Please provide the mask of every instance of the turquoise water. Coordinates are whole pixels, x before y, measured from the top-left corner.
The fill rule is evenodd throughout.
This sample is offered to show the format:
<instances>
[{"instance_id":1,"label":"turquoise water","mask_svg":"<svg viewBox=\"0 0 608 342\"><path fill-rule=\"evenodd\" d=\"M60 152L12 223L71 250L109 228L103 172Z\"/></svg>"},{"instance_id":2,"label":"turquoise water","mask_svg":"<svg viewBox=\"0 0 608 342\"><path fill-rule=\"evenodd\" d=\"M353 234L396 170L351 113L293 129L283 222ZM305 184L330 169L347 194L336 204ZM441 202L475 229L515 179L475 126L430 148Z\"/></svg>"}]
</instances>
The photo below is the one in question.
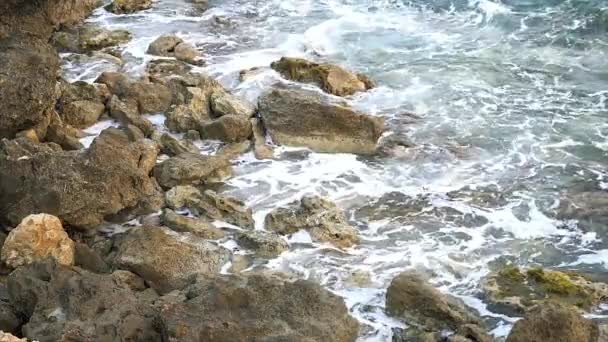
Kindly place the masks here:
<instances>
[{"instance_id":1,"label":"turquoise water","mask_svg":"<svg viewBox=\"0 0 608 342\"><path fill-rule=\"evenodd\" d=\"M278 161L260 163L247 154L237 163L237 175L224 188L254 207L259 230L266 212L311 192L330 197L346 210L359 229L364 242L346 253L310 242L305 233L291 237L293 250L264 265L318 281L345 298L354 315L365 325L361 341L390 341L391 327L403 325L382 314L384 290L393 276L404 269L415 268L431 273L433 282L441 289L461 297L481 312L498 337L507 333L513 319L487 311L477 284L496 263L507 260L523 265L538 265L604 272L608 266L608 230L603 222L585 226L573 221L558 220L555 212L564 198L582 191L606 191L608 163L608 1L437 1L241 0L211 1L212 9L202 14L196 12L183 0L157 0L153 9L128 16L113 16L100 9L90 21L112 28L124 28L133 32L135 39L125 47L125 67L94 62L65 65L68 78L92 80L100 70L115 69L140 75L149 56L145 54L146 46L160 34L176 33L199 47L208 63L201 71L208 72L237 93L254 101L261 92L282 79L266 67L281 56L298 56L335 63L368 74L380 85L373 90L347 99L357 109L386 118L391 134L408 137L416 146L394 158L361 158L350 155L326 155L280 148ZM253 67L264 67L256 76L242 83L238 81L238 71ZM365 283L353 281L352 273L369 278Z\"/></svg>"}]
</instances>

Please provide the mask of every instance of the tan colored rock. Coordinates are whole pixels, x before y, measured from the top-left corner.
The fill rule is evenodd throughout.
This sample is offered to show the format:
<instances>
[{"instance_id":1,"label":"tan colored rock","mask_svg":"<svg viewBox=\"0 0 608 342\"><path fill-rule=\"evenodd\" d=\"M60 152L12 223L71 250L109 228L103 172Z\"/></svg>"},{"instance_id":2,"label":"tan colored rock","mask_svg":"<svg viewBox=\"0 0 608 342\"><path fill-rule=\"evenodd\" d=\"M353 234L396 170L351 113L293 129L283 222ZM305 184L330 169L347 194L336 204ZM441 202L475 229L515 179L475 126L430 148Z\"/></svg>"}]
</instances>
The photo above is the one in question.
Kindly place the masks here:
<instances>
[{"instance_id":1,"label":"tan colored rock","mask_svg":"<svg viewBox=\"0 0 608 342\"><path fill-rule=\"evenodd\" d=\"M199 53L194 46L186 42L182 42L175 46L174 51L174 55L176 59L192 64L198 64Z\"/></svg>"},{"instance_id":2,"label":"tan colored rock","mask_svg":"<svg viewBox=\"0 0 608 342\"><path fill-rule=\"evenodd\" d=\"M291 89L281 89L275 88L260 97L258 106L261 117L269 134L275 143L285 145L307 147L318 152L369 154L376 153L377 143L384 130L384 119L360 113L347 106L328 102L329 100L312 91Z\"/></svg>"},{"instance_id":3,"label":"tan colored rock","mask_svg":"<svg viewBox=\"0 0 608 342\"><path fill-rule=\"evenodd\" d=\"M8 266L12 268L16 268L47 257L52 257L57 260L60 264L67 265L73 265L75 249L74 243L64 230L60 220L54 216L46 214L36 214L27 217L13 230L9 234L2 248L1 255L2 261Z\"/></svg>"},{"instance_id":4,"label":"tan colored rock","mask_svg":"<svg viewBox=\"0 0 608 342\"><path fill-rule=\"evenodd\" d=\"M81 128L86 128L96 123L105 110L105 105L99 102L95 102L86 100L76 101L69 103L63 107L62 111L59 113L64 123L66 123L74 127Z\"/></svg>"},{"instance_id":5,"label":"tan colored rock","mask_svg":"<svg viewBox=\"0 0 608 342\"><path fill-rule=\"evenodd\" d=\"M311 83L315 84L328 93L339 96L345 96L352 95L357 92L365 91L374 87L373 82L363 75L351 72L339 66L331 64L321 64L298 58L283 57L278 61L272 63L271 68L278 72L284 77L290 80L307 83Z\"/></svg>"},{"instance_id":6,"label":"tan colored rock","mask_svg":"<svg viewBox=\"0 0 608 342\"><path fill-rule=\"evenodd\" d=\"M150 9L152 6L152 0L114 0L111 4L106 7L106 9L116 14L128 14L143 10Z\"/></svg>"},{"instance_id":7,"label":"tan colored rock","mask_svg":"<svg viewBox=\"0 0 608 342\"><path fill-rule=\"evenodd\" d=\"M0 331L0 342L27 342L27 339L25 338L19 338L9 333L6 333L2 331Z\"/></svg>"},{"instance_id":8,"label":"tan colored rock","mask_svg":"<svg viewBox=\"0 0 608 342\"><path fill-rule=\"evenodd\" d=\"M175 48L180 44L185 42L180 38L174 35L163 35L158 38L152 42L148 48L147 53L158 56L163 56L167 57L174 56Z\"/></svg>"},{"instance_id":9,"label":"tan colored rock","mask_svg":"<svg viewBox=\"0 0 608 342\"><path fill-rule=\"evenodd\" d=\"M81 51L99 50L104 48L118 45L127 42L131 40L131 33L125 30L109 30L104 28L88 26L86 26L78 31L79 45Z\"/></svg>"},{"instance_id":10,"label":"tan colored rock","mask_svg":"<svg viewBox=\"0 0 608 342\"><path fill-rule=\"evenodd\" d=\"M172 95L170 90L165 86L161 84L143 81L136 81L131 84L124 98L124 100L128 102L133 99L138 105L139 110L141 114L150 114L163 113L168 110L172 100Z\"/></svg>"},{"instance_id":11,"label":"tan colored rock","mask_svg":"<svg viewBox=\"0 0 608 342\"><path fill-rule=\"evenodd\" d=\"M251 136L252 132L251 124L248 118L244 116L234 115L226 115L219 118L201 125L200 128L201 139L207 139L218 140L229 143L245 141Z\"/></svg>"},{"instance_id":12,"label":"tan colored rock","mask_svg":"<svg viewBox=\"0 0 608 342\"><path fill-rule=\"evenodd\" d=\"M224 179L232 173L230 161L213 156L205 156L198 153L189 153L187 152L171 158L157 165L154 169L154 175L160 185L165 188L171 188L178 185L199 185Z\"/></svg>"},{"instance_id":13,"label":"tan colored rock","mask_svg":"<svg viewBox=\"0 0 608 342\"><path fill-rule=\"evenodd\" d=\"M110 116L120 122L124 126L133 125L142 131L145 136L150 136L154 130L154 125L146 118L139 113L136 103L132 101L130 102L124 102L119 99L118 96L113 96L109 102L108 107Z\"/></svg>"},{"instance_id":14,"label":"tan colored rock","mask_svg":"<svg viewBox=\"0 0 608 342\"><path fill-rule=\"evenodd\" d=\"M252 127L253 138L254 154L256 158L261 160L266 159L274 159L274 149L270 145L266 144L266 142L263 125L262 125L260 120L256 118L250 119Z\"/></svg>"},{"instance_id":15,"label":"tan colored rock","mask_svg":"<svg viewBox=\"0 0 608 342\"><path fill-rule=\"evenodd\" d=\"M173 131L180 132L186 132L190 130L198 130L202 123L210 119L210 112L208 95L205 91L197 87L188 87L187 90L190 96L188 103L177 106L174 110L166 114L165 125Z\"/></svg>"},{"instance_id":16,"label":"tan colored rock","mask_svg":"<svg viewBox=\"0 0 608 342\"><path fill-rule=\"evenodd\" d=\"M293 234L302 229L308 230L313 238L318 241L322 241L331 243L340 248L348 248L359 242L357 231L354 227L348 224L345 214L333 203L327 200L317 196L305 196L298 202L292 203L289 207L283 208L278 208L269 213L265 219L265 226L267 230L275 231L280 234Z\"/></svg>"},{"instance_id":17,"label":"tan colored rock","mask_svg":"<svg viewBox=\"0 0 608 342\"><path fill-rule=\"evenodd\" d=\"M218 89L211 94L210 99L210 103L213 115L216 117L220 117L226 115L233 115L242 116L248 118L254 115L255 111L255 107L243 99L229 93L222 89Z\"/></svg>"},{"instance_id":18,"label":"tan colored rock","mask_svg":"<svg viewBox=\"0 0 608 342\"><path fill-rule=\"evenodd\" d=\"M168 209L164 209L161 218L163 224L173 230L179 232L190 233L201 238L213 240L219 239L224 237L224 232L217 228L206 219L189 217L178 214L172 210Z\"/></svg>"}]
</instances>

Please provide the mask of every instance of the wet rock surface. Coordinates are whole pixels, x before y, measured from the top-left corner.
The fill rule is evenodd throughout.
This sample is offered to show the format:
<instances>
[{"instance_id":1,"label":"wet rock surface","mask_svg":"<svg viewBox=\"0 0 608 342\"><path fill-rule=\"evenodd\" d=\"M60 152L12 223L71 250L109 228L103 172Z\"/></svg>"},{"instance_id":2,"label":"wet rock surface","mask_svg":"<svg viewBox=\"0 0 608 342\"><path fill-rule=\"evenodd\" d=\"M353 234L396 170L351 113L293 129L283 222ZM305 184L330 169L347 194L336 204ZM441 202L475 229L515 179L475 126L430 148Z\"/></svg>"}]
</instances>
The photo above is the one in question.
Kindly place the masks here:
<instances>
[{"instance_id":1,"label":"wet rock surface","mask_svg":"<svg viewBox=\"0 0 608 342\"><path fill-rule=\"evenodd\" d=\"M224 237L224 232L216 227L206 219L189 217L179 214L169 209L164 209L161 220L164 225L175 231L180 232L190 233L201 238L214 240L219 239Z\"/></svg>"},{"instance_id":2,"label":"wet rock surface","mask_svg":"<svg viewBox=\"0 0 608 342\"><path fill-rule=\"evenodd\" d=\"M259 100L258 106L261 117L266 128L275 143L283 145L307 147L318 152L331 152L365 154L375 153L377 142L384 129L384 124L382 119L359 113L348 107L338 104L329 103L318 94L308 90L281 89L275 88L264 94Z\"/></svg>"},{"instance_id":3,"label":"wet rock surface","mask_svg":"<svg viewBox=\"0 0 608 342\"><path fill-rule=\"evenodd\" d=\"M358 242L357 230L347 222L345 215L334 203L320 197L314 196L303 197L298 203L292 203L288 208L279 208L274 210L267 215L265 219L265 226L267 230L273 231L283 235L295 233L301 229L308 230L313 238L319 241L328 242L340 248L347 248L352 246Z\"/></svg>"},{"instance_id":4,"label":"wet rock surface","mask_svg":"<svg viewBox=\"0 0 608 342\"><path fill-rule=\"evenodd\" d=\"M276 233L271 233L257 230L255 231L245 231L238 234L237 241L240 246L254 251L256 255L270 258L278 256L283 252L289 249L289 245L281 236Z\"/></svg>"},{"instance_id":5,"label":"wet rock surface","mask_svg":"<svg viewBox=\"0 0 608 342\"><path fill-rule=\"evenodd\" d=\"M171 188L178 185L197 185L220 180L231 174L231 166L228 160L221 157L213 156L204 156L200 154L187 152L178 155L160 163L154 169L154 175L161 186L165 188Z\"/></svg>"}]
</instances>

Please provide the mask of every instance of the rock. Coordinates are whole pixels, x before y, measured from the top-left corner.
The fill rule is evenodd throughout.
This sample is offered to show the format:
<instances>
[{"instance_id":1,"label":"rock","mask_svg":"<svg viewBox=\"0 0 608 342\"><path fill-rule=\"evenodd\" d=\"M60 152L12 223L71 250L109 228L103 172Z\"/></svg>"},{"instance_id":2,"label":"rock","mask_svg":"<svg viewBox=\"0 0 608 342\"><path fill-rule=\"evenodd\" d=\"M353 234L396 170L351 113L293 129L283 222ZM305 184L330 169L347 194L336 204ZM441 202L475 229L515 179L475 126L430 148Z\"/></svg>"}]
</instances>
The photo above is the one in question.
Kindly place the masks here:
<instances>
[{"instance_id":1,"label":"rock","mask_svg":"<svg viewBox=\"0 0 608 342\"><path fill-rule=\"evenodd\" d=\"M280 234L292 234L303 229L309 231L311 235L315 240L327 242L331 243L340 248L348 248L359 242L356 229L348 224L345 214L333 203L327 200L317 196L305 196L298 202L291 203L290 207L284 208L278 208L269 213L265 219L265 226L267 230L275 231Z\"/></svg>"},{"instance_id":2,"label":"rock","mask_svg":"<svg viewBox=\"0 0 608 342\"><path fill-rule=\"evenodd\" d=\"M101 115L105 112L105 105L101 103L84 100L85 101L75 101L70 103L65 106L59 115L62 119L63 122L78 128L86 128L96 123Z\"/></svg>"},{"instance_id":3,"label":"rock","mask_svg":"<svg viewBox=\"0 0 608 342\"><path fill-rule=\"evenodd\" d=\"M14 308L10 302L10 298L7 287L6 282L0 285L0 332L16 334L20 334L20 329L23 323L20 317L18 317L18 311ZM2 341L1 337L0 341Z\"/></svg>"},{"instance_id":4,"label":"rock","mask_svg":"<svg viewBox=\"0 0 608 342\"><path fill-rule=\"evenodd\" d=\"M139 114L136 102L122 102L117 96L113 96L108 104L108 108L110 116L120 122L124 126L133 125L142 131L145 136L150 136L154 130L154 125L147 119Z\"/></svg>"},{"instance_id":5,"label":"rock","mask_svg":"<svg viewBox=\"0 0 608 342\"><path fill-rule=\"evenodd\" d=\"M590 231L597 232L601 239L608 240L608 210L606 210L608 203L608 191L585 191L577 193L567 193L562 196L559 206L555 209L555 213L550 213L560 220L576 220L579 228L586 232Z\"/></svg>"},{"instance_id":6,"label":"rock","mask_svg":"<svg viewBox=\"0 0 608 342\"><path fill-rule=\"evenodd\" d=\"M238 244L242 247L253 250L258 256L270 258L276 257L289 248L288 243L279 235L275 233L270 233L263 231L255 230L257 231L245 231L238 234L237 239Z\"/></svg>"},{"instance_id":7,"label":"rock","mask_svg":"<svg viewBox=\"0 0 608 342\"><path fill-rule=\"evenodd\" d=\"M253 68L241 70L239 73L239 81L242 82L248 81L254 78L260 74L264 69L259 67L253 67Z\"/></svg>"},{"instance_id":8,"label":"rock","mask_svg":"<svg viewBox=\"0 0 608 342\"><path fill-rule=\"evenodd\" d=\"M175 49L179 44L184 43L183 39L173 35L163 35L152 42L148 48L147 53L152 55L169 57L174 56Z\"/></svg>"},{"instance_id":9,"label":"rock","mask_svg":"<svg viewBox=\"0 0 608 342\"><path fill-rule=\"evenodd\" d=\"M225 91L217 90L212 93L210 97L210 103L213 115L216 117L220 117L226 115L235 115L249 118L255 114L255 107L249 103L242 99Z\"/></svg>"},{"instance_id":10,"label":"rock","mask_svg":"<svg viewBox=\"0 0 608 342\"><path fill-rule=\"evenodd\" d=\"M152 0L114 0L111 4L106 7L107 10L116 14L130 14L139 11L149 9L152 7Z\"/></svg>"},{"instance_id":11,"label":"rock","mask_svg":"<svg viewBox=\"0 0 608 342\"><path fill-rule=\"evenodd\" d=\"M199 189L193 186L187 185L179 185L172 188L166 192L165 197L165 202L168 207L174 209L180 209L192 206L194 204L199 201L202 195Z\"/></svg>"},{"instance_id":12,"label":"rock","mask_svg":"<svg viewBox=\"0 0 608 342\"><path fill-rule=\"evenodd\" d=\"M60 220L54 216L45 214L29 215L14 229L9 234L2 247L1 256L2 261L9 267L14 268L32 263L32 262L50 257L56 259L60 264L67 265L72 265L74 262L74 256L75 250L74 243L68 236L64 230Z\"/></svg>"},{"instance_id":13,"label":"rock","mask_svg":"<svg viewBox=\"0 0 608 342\"><path fill-rule=\"evenodd\" d=\"M470 334L476 332L483 336L482 340L489 337L485 330L480 328L481 324L479 316L457 299L441 293L426 282L419 274L410 271L402 273L393 279L387 290L386 299L386 310L389 315L403 319L409 326L426 331L437 331L448 330Z\"/></svg>"},{"instance_id":14,"label":"rock","mask_svg":"<svg viewBox=\"0 0 608 342\"><path fill-rule=\"evenodd\" d=\"M122 44L131 40L131 32L124 30L110 30L99 27L85 26L78 31L79 41L79 50L74 52L88 51L97 50Z\"/></svg>"},{"instance_id":15,"label":"rock","mask_svg":"<svg viewBox=\"0 0 608 342\"><path fill-rule=\"evenodd\" d=\"M193 45L183 42L174 47L174 55L176 59L192 64L199 64L199 53Z\"/></svg>"},{"instance_id":16,"label":"rock","mask_svg":"<svg viewBox=\"0 0 608 342\"><path fill-rule=\"evenodd\" d=\"M210 119L210 109L207 94L202 89L195 87L188 87L187 90L190 96L187 104L179 105L173 110L166 114L166 119L165 124L170 130L178 132L186 132L190 130L199 130L201 124Z\"/></svg>"},{"instance_id":17,"label":"rock","mask_svg":"<svg viewBox=\"0 0 608 342\"><path fill-rule=\"evenodd\" d=\"M201 140L200 133L196 130L190 130L186 132L184 136L187 140L192 141L194 141Z\"/></svg>"},{"instance_id":18,"label":"rock","mask_svg":"<svg viewBox=\"0 0 608 342\"><path fill-rule=\"evenodd\" d=\"M69 151L74 150L79 150L84 147L79 140L79 135L74 128L69 125L65 124L56 112L52 111L50 115L50 120L44 140L48 142L52 142L58 144L65 150Z\"/></svg>"},{"instance_id":19,"label":"rock","mask_svg":"<svg viewBox=\"0 0 608 342\"><path fill-rule=\"evenodd\" d=\"M506 340L508 342L544 342L548 341L561 342L599 342L598 337L598 328L593 322L582 317L575 308L555 303L548 303L541 305L524 317L524 319L517 321Z\"/></svg>"},{"instance_id":20,"label":"rock","mask_svg":"<svg viewBox=\"0 0 608 342\"><path fill-rule=\"evenodd\" d=\"M163 188L171 188L178 185L198 185L223 179L232 172L231 164L227 160L213 156L206 156L196 153L183 153L179 155L166 160L159 164L154 169L154 175L156 179Z\"/></svg>"},{"instance_id":21,"label":"rock","mask_svg":"<svg viewBox=\"0 0 608 342\"><path fill-rule=\"evenodd\" d=\"M138 294L126 286L115 281L115 276L107 274L94 274L78 268L59 265L51 260L47 260L16 269L8 278L8 288L12 305L19 309L19 313L27 322L23 327L23 335L29 339L42 342L65 341L158 341L162 338L154 329L155 312L150 304L140 299Z\"/></svg>"},{"instance_id":22,"label":"rock","mask_svg":"<svg viewBox=\"0 0 608 342\"><path fill-rule=\"evenodd\" d=\"M198 218L193 218L180 215L170 209L164 209L161 219L163 224L174 231L187 233L191 233L196 236L200 237L204 239L216 240L224 237L224 232L211 224L211 223L204 219Z\"/></svg>"},{"instance_id":23,"label":"rock","mask_svg":"<svg viewBox=\"0 0 608 342\"><path fill-rule=\"evenodd\" d=\"M364 75L353 73L339 66L331 64L321 64L308 61L304 59L283 57L278 61L272 63L271 68L278 72L284 77L290 80L307 83L311 83L315 84L328 93L339 96L347 96L373 88L374 84Z\"/></svg>"},{"instance_id":24,"label":"rock","mask_svg":"<svg viewBox=\"0 0 608 342\"><path fill-rule=\"evenodd\" d=\"M127 76L121 73L117 72L103 72L95 81L95 83L105 85L111 94L116 95L122 97L126 94L131 84L131 83Z\"/></svg>"},{"instance_id":25,"label":"rock","mask_svg":"<svg viewBox=\"0 0 608 342\"><path fill-rule=\"evenodd\" d=\"M0 221L14 225L30 214L43 212L59 217L65 225L84 228L93 227L103 222L105 217L125 211L138 210L142 212L156 211L162 202L157 184L149 175L156 162L157 148L153 143L145 140L130 141L126 132L111 127L105 130L94 140L89 149L83 152L58 151L46 145L33 145L25 140L0 142Z\"/></svg>"},{"instance_id":26,"label":"rock","mask_svg":"<svg viewBox=\"0 0 608 342\"><path fill-rule=\"evenodd\" d=\"M3 332L5 331L0 331L0 342L27 342L27 339L25 338L19 338L9 333Z\"/></svg>"},{"instance_id":27,"label":"rock","mask_svg":"<svg viewBox=\"0 0 608 342\"><path fill-rule=\"evenodd\" d=\"M274 150L271 146L267 145L264 132L263 127L259 119L255 118L251 118L250 120L252 128L253 143L254 149L254 154L256 158L261 160L266 159L274 159Z\"/></svg>"},{"instance_id":28,"label":"rock","mask_svg":"<svg viewBox=\"0 0 608 342\"><path fill-rule=\"evenodd\" d=\"M57 106L60 112L61 112L64 107L73 102L84 101L104 104L110 97L107 93L109 88L103 84L92 84L82 81L75 81L77 82L69 83L65 82L61 84L61 95L57 102Z\"/></svg>"},{"instance_id":29,"label":"rock","mask_svg":"<svg viewBox=\"0 0 608 342\"><path fill-rule=\"evenodd\" d=\"M189 0L190 3L194 4L194 6L199 12L203 12L207 10L209 7L209 0Z\"/></svg>"},{"instance_id":30,"label":"rock","mask_svg":"<svg viewBox=\"0 0 608 342\"><path fill-rule=\"evenodd\" d=\"M252 133L251 123L247 117L234 115L226 115L207 123L201 124L200 129L201 139L207 139L218 140L230 143L235 142L240 142L249 139Z\"/></svg>"},{"instance_id":31,"label":"rock","mask_svg":"<svg viewBox=\"0 0 608 342\"><path fill-rule=\"evenodd\" d=\"M132 82L124 98L126 102L135 101L141 114L153 114L166 112L171 104L172 98L171 91L165 86L161 84L142 81Z\"/></svg>"},{"instance_id":32,"label":"rock","mask_svg":"<svg viewBox=\"0 0 608 342\"><path fill-rule=\"evenodd\" d=\"M358 335L358 322L348 315L348 311L342 299L310 281L301 280L290 282L276 277L261 275L252 275L248 277L236 276L200 276L195 283L186 290L188 296L179 301L168 302L160 307L163 333L169 340L180 341L199 341L201 336L205 336L210 341L313 341L338 342L355 341Z\"/></svg>"},{"instance_id":33,"label":"rock","mask_svg":"<svg viewBox=\"0 0 608 342\"><path fill-rule=\"evenodd\" d=\"M197 153L199 149L187 140L180 141L171 135L167 133L163 133L158 140L161 148L161 152L170 156L175 156L186 152Z\"/></svg>"},{"instance_id":34,"label":"rock","mask_svg":"<svg viewBox=\"0 0 608 342\"><path fill-rule=\"evenodd\" d=\"M251 142L247 140L239 142L224 144L216 153L216 156L227 159L231 161L236 159L251 149Z\"/></svg>"},{"instance_id":35,"label":"rock","mask_svg":"<svg viewBox=\"0 0 608 342\"><path fill-rule=\"evenodd\" d=\"M191 203L189 203L189 207L199 213L211 219L224 221L242 228L253 229L254 225L254 221L251 208L246 208L243 202L235 198L221 195L212 190L205 190L200 196L194 197Z\"/></svg>"},{"instance_id":36,"label":"rock","mask_svg":"<svg viewBox=\"0 0 608 342\"><path fill-rule=\"evenodd\" d=\"M192 238L189 242L158 227L139 227L133 229L126 235L119 248L114 262L117 267L131 271L146 280L153 288L162 293L167 293L173 290L181 288L187 284L196 273L210 274L219 272L224 263L229 259L229 251L222 247L218 247L200 238Z\"/></svg>"},{"instance_id":37,"label":"rock","mask_svg":"<svg viewBox=\"0 0 608 342\"><path fill-rule=\"evenodd\" d=\"M485 298L489 303L489 307L494 311L512 315L521 315L530 310L533 306L549 301L553 301L575 306L586 311L608 298L608 284L591 282L575 272L565 272L546 270L539 268L534 268L522 270L514 266L507 266L487 276L482 283Z\"/></svg>"},{"instance_id":38,"label":"rock","mask_svg":"<svg viewBox=\"0 0 608 342\"><path fill-rule=\"evenodd\" d=\"M74 264L77 266L92 272L97 273L109 273L110 269L107 264L99 254L84 243L77 242L75 243Z\"/></svg>"},{"instance_id":39,"label":"rock","mask_svg":"<svg viewBox=\"0 0 608 342\"><path fill-rule=\"evenodd\" d=\"M350 108L340 105L327 103L314 92L301 90L273 89L262 96L259 100L259 112L268 132L275 143L286 145L307 147L318 152L327 152L371 154L376 151L376 144L384 129L383 119L359 113Z\"/></svg>"},{"instance_id":40,"label":"rock","mask_svg":"<svg viewBox=\"0 0 608 342\"><path fill-rule=\"evenodd\" d=\"M190 72L193 67L181 61L168 59L159 59L150 61L146 66L146 73L154 77L166 77L176 75L184 75Z\"/></svg>"}]
</instances>

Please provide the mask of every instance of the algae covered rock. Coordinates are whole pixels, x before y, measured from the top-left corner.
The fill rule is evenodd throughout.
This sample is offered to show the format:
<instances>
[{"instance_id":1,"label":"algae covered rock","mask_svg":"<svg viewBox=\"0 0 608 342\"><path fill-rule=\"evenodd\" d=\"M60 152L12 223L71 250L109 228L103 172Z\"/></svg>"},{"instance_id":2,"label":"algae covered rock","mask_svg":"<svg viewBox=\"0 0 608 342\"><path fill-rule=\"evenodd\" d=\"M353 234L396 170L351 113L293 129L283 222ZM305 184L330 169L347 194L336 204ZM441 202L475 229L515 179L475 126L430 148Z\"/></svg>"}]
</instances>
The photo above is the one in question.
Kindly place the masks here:
<instances>
[{"instance_id":1,"label":"algae covered rock","mask_svg":"<svg viewBox=\"0 0 608 342\"><path fill-rule=\"evenodd\" d=\"M272 63L271 68L278 72L285 78L295 81L315 84L328 93L339 96L346 96L355 94L357 92L365 91L374 87L373 82L367 77L363 75L351 72L339 66L325 63L321 64L312 62L301 58L292 58L284 57L277 61Z\"/></svg>"},{"instance_id":2,"label":"algae covered rock","mask_svg":"<svg viewBox=\"0 0 608 342\"><path fill-rule=\"evenodd\" d=\"M484 281L482 285L485 297L490 303L489 307L495 311L510 314L520 315L527 312L534 306L548 301L552 301L575 306L583 310L588 310L608 297L608 284L591 282L581 275L574 272L546 270L539 268L521 269L514 266L507 266L497 272L490 274Z\"/></svg>"}]
</instances>

